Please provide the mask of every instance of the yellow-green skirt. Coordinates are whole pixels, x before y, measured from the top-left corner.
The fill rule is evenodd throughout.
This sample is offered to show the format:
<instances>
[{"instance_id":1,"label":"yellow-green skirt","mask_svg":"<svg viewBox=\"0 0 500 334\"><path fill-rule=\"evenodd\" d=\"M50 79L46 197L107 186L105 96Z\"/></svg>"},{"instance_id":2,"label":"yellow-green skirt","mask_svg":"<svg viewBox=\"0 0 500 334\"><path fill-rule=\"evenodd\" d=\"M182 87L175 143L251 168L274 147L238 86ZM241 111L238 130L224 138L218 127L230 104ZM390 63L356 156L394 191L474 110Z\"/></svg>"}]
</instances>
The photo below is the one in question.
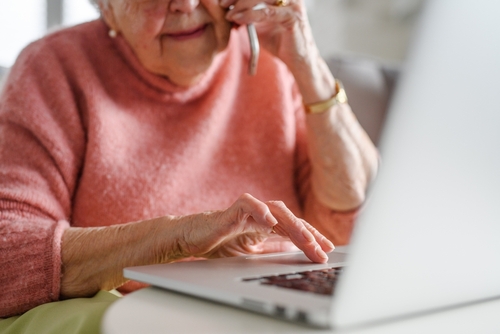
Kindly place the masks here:
<instances>
[{"instance_id":1,"label":"yellow-green skirt","mask_svg":"<svg viewBox=\"0 0 500 334\"><path fill-rule=\"evenodd\" d=\"M18 333L57 334L74 333L100 333L101 323L105 310L120 297L113 292L101 291L91 298L78 298L49 303L38 306L19 316L4 319L0 319L0 334Z\"/></svg>"}]
</instances>

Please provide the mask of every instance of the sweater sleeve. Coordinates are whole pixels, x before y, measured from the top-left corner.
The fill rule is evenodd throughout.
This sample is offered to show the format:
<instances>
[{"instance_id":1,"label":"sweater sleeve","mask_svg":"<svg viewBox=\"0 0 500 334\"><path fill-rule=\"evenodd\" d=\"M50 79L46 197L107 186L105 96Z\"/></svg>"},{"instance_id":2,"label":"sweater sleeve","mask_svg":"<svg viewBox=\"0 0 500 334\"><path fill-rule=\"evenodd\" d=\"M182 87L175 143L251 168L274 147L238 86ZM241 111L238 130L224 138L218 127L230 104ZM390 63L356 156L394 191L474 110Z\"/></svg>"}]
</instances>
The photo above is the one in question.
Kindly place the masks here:
<instances>
[{"instance_id":1,"label":"sweater sleeve","mask_svg":"<svg viewBox=\"0 0 500 334\"><path fill-rule=\"evenodd\" d=\"M20 314L38 305L59 299L61 267L61 240L64 230L68 227L71 214L71 202L84 153L85 139L82 123L68 75L64 73L63 62L44 40L33 43L24 50L11 70L0 97L0 288L0 318Z\"/></svg>"},{"instance_id":2,"label":"sweater sleeve","mask_svg":"<svg viewBox=\"0 0 500 334\"><path fill-rule=\"evenodd\" d=\"M304 218L319 231L336 245L345 245L349 243L350 238L359 210L341 211L333 210L319 200L312 185L312 167L311 158L308 152L307 139L307 131L305 123L305 112L300 94L296 85L293 93L297 124L297 136L295 177L299 196L303 210Z\"/></svg>"}]
</instances>

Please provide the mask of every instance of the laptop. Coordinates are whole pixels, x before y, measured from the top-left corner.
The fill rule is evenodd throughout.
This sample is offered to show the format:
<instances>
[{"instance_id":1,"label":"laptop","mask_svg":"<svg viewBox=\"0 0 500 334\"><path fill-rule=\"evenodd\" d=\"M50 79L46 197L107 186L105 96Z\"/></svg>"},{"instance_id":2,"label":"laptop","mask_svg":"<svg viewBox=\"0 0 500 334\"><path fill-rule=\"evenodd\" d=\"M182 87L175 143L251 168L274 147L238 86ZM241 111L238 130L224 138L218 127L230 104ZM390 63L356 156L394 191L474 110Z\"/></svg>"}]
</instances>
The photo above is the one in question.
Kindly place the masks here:
<instances>
[{"instance_id":1,"label":"laptop","mask_svg":"<svg viewBox=\"0 0 500 334\"><path fill-rule=\"evenodd\" d=\"M393 99L380 144L382 163L379 175L370 190L367 202L355 227L350 245L332 252L328 264L313 264L301 253L283 253L126 268L123 274L129 279L289 320L320 327L343 328L458 307L500 297L500 37L500 2L488 0L434 0L426 3L403 74ZM329 277L330 287L327 292L307 291L283 286L316 270L322 275Z\"/></svg>"}]
</instances>

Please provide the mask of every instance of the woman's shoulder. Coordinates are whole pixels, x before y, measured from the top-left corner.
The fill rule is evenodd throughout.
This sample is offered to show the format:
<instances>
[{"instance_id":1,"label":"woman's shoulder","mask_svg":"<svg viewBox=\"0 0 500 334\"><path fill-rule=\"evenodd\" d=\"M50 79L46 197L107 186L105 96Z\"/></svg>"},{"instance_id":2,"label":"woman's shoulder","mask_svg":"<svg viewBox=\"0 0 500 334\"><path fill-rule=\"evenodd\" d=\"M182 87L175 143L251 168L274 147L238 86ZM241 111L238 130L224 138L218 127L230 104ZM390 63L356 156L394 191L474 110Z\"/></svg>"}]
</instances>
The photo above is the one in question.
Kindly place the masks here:
<instances>
[{"instance_id":1,"label":"woman's shoulder","mask_svg":"<svg viewBox=\"0 0 500 334\"><path fill-rule=\"evenodd\" d=\"M50 44L69 43L73 45L77 43L85 44L86 43L94 43L102 40L108 38L108 28L102 19L98 19L91 21L82 23L74 26L66 27L60 29L50 33L41 39Z\"/></svg>"},{"instance_id":2,"label":"woman's shoulder","mask_svg":"<svg viewBox=\"0 0 500 334\"><path fill-rule=\"evenodd\" d=\"M113 48L106 26L102 20L96 20L51 32L45 36L27 45L20 53L10 71L9 77L16 82L22 81L30 76L40 83L45 82L49 79L75 82L74 78L80 78L89 74L97 72L105 66L103 58L109 57L109 50Z\"/></svg>"},{"instance_id":3,"label":"woman's shoulder","mask_svg":"<svg viewBox=\"0 0 500 334\"><path fill-rule=\"evenodd\" d=\"M16 62L31 63L38 63L37 59L46 60L52 56L62 60L67 59L76 58L83 53L87 53L90 50L96 50L95 46L99 44L107 35L106 27L103 21L100 19L69 27L59 29L48 34L39 39L32 42L25 47L20 53Z\"/></svg>"}]
</instances>

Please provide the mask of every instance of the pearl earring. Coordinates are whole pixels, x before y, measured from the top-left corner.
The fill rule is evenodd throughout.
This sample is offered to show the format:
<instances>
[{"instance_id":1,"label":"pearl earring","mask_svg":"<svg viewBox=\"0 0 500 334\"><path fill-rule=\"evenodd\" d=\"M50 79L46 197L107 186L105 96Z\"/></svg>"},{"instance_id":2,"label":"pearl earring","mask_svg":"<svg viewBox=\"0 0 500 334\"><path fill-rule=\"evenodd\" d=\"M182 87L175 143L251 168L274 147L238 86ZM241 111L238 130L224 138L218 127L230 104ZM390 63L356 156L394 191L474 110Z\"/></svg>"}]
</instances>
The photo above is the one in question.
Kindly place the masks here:
<instances>
[{"instance_id":1,"label":"pearl earring","mask_svg":"<svg viewBox=\"0 0 500 334\"><path fill-rule=\"evenodd\" d=\"M114 38L118 37L117 36L117 31L113 30L115 29L110 29L108 33L109 37Z\"/></svg>"}]
</instances>

